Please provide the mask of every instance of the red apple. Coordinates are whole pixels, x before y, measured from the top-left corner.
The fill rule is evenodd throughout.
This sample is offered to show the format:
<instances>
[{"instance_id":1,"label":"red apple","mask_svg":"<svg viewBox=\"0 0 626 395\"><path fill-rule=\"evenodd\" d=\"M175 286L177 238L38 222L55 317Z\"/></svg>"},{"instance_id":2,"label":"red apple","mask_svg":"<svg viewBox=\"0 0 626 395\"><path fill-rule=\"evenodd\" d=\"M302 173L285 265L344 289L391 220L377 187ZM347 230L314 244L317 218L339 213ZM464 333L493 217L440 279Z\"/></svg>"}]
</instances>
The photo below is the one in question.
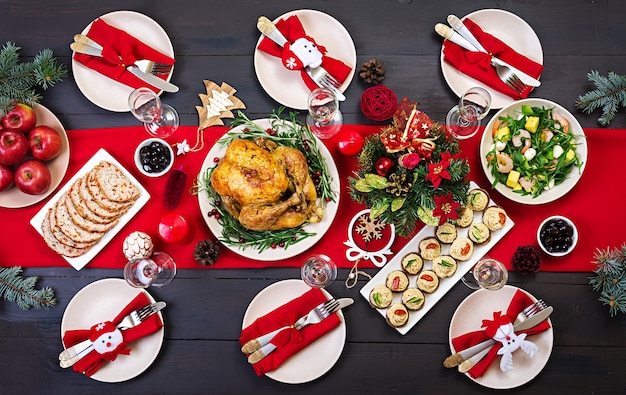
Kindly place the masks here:
<instances>
[{"instance_id":1,"label":"red apple","mask_svg":"<svg viewBox=\"0 0 626 395\"><path fill-rule=\"evenodd\" d=\"M41 194L47 191L51 183L51 174L47 166L41 161L34 159L30 159L20 164L15 171L14 177L14 181L18 189L26 194L35 195Z\"/></svg>"},{"instance_id":2,"label":"red apple","mask_svg":"<svg viewBox=\"0 0 626 395\"><path fill-rule=\"evenodd\" d=\"M10 188L13 184L14 180L14 170L12 166L0 164L0 192Z\"/></svg>"},{"instance_id":3,"label":"red apple","mask_svg":"<svg viewBox=\"0 0 626 395\"><path fill-rule=\"evenodd\" d=\"M59 155L61 151L62 141L60 134L54 129L48 126L40 125L33 128L28 134L29 149L32 156L36 159L43 161L47 161L52 159Z\"/></svg>"},{"instance_id":4,"label":"red apple","mask_svg":"<svg viewBox=\"0 0 626 395\"><path fill-rule=\"evenodd\" d=\"M2 119L3 126L8 129L10 128L17 129L23 133L27 134L36 124L36 115L33 108L23 103L16 103L6 114Z\"/></svg>"},{"instance_id":5,"label":"red apple","mask_svg":"<svg viewBox=\"0 0 626 395\"><path fill-rule=\"evenodd\" d=\"M28 141L23 133L16 129L4 129L0 131L0 164L11 165L15 165L23 160L28 152Z\"/></svg>"}]
</instances>

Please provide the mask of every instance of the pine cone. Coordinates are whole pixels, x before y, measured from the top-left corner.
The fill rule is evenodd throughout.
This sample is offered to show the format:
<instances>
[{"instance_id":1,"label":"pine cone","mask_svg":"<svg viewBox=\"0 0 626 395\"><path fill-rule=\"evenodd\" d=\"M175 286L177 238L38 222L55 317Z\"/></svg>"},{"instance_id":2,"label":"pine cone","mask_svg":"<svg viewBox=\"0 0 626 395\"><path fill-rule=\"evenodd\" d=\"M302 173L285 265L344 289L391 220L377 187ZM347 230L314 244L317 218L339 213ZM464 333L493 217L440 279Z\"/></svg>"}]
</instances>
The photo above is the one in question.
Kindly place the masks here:
<instances>
[{"instance_id":1,"label":"pine cone","mask_svg":"<svg viewBox=\"0 0 626 395\"><path fill-rule=\"evenodd\" d=\"M393 172L389 177L387 182L387 186L385 191L395 197L402 197L408 195L412 187L412 183L409 177L408 179L406 173L402 173L398 174Z\"/></svg>"},{"instance_id":2,"label":"pine cone","mask_svg":"<svg viewBox=\"0 0 626 395\"><path fill-rule=\"evenodd\" d=\"M526 274L538 271L541 263L541 259L539 251L533 246L519 246L516 250L512 258L512 264L513 268L523 274Z\"/></svg>"},{"instance_id":3,"label":"pine cone","mask_svg":"<svg viewBox=\"0 0 626 395\"><path fill-rule=\"evenodd\" d=\"M203 240L198 242L194 249L193 256L195 261L204 266L209 265L216 263L220 253L219 249L219 245L210 240Z\"/></svg>"},{"instance_id":4,"label":"pine cone","mask_svg":"<svg viewBox=\"0 0 626 395\"><path fill-rule=\"evenodd\" d=\"M361 66L359 76L367 83L373 84L377 84L381 83L384 79L386 70L384 66L382 61L378 61L374 58L372 58Z\"/></svg>"}]
</instances>

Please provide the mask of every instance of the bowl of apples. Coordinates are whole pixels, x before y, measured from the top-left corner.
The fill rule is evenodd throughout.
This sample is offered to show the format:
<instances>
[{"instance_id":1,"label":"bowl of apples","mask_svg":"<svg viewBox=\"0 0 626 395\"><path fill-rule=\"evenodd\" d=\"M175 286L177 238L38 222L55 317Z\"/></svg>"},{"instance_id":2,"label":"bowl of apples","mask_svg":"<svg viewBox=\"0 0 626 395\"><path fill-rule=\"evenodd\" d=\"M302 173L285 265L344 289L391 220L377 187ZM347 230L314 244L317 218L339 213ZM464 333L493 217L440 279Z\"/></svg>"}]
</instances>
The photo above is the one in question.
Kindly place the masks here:
<instances>
[{"instance_id":1,"label":"bowl of apples","mask_svg":"<svg viewBox=\"0 0 626 395\"><path fill-rule=\"evenodd\" d=\"M59 186L67 170L70 156L69 143L65 129L56 116L44 106L38 104L32 107L18 102L0 121L0 207L15 208L27 207L44 199Z\"/></svg>"}]
</instances>

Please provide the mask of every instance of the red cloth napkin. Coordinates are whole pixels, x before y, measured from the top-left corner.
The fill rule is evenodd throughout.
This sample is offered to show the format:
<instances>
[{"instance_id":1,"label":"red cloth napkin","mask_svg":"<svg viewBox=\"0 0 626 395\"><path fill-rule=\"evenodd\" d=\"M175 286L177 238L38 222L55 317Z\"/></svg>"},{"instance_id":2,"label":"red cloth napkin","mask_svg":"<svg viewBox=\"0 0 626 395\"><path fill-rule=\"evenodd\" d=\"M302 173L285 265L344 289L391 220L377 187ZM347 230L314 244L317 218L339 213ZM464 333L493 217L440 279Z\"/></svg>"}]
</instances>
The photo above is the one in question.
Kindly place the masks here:
<instances>
[{"instance_id":1,"label":"red cloth napkin","mask_svg":"<svg viewBox=\"0 0 626 395\"><path fill-rule=\"evenodd\" d=\"M298 17L294 15L284 19L279 20L276 24L277 29L281 32L290 43L292 43L299 38L308 37ZM342 84L351 72L351 67L339 60L326 55L326 49L322 46L316 43L318 48L323 53L322 66L326 70ZM258 44L258 49L271 55L281 58L285 49L266 37ZM309 89L312 90L318 87L316 83L310 78L304 69L294 70L300 72L302 79Z\"/></svg>"},{"instance_id":2,"label":"red cloth napkin","mask_svg":"<svg viewBox=\"0 0 626 395\"><path fill-rule=\"evenodd\" d=\"M478 344L490 338L491 338L483 329L458 336L452 339L453 347L458 351L466 349L471 346ZM534 302L524 291L517 290L512 299L507 309L506 314L513 322L519 313ZM501 343L496 342L487 355L472 368L468 372L471 377L476 378L482 376L495 360L497 356L497 351L502 347ZM526 333L530 335L536 334L551 328L549 321L545 320L534 327L527 330L520 331L515 333Z\"/></svg>"},{"instance_id":3,"label":"red cloth napkin","mask_svg":"<svg viewBox=\"0 0 626 395\"><path fill-rule=\"evenodd\" d=\"M147 87L159 93L160 89L150 85L125 69L127 66L133 64L138 60L150 60L158 63L169 64L174 64L175 60L140 41L126 32L108 24L98 17L92 24L86 35L103 47L102 57L93 56L79 53L74 53L74 59L87 67L91 68L108 77L133 88ZM166 79L168 74L158 74L159 78Z\"/></svg>"},{"instance_id":4,"label":"red cloth napkin","mask_svg":"<svg viewBox=\"0 0 626 395\"><path fill-rule=\"evenodd\" d=\"M272 342L279 347L260 361L252 365L257 375L262 375L278 368L284 361L339 325L340 320L337 314L333 314L316 325L308 325L299 331L293 328L280 331ZM311 310L327 300L321 289L313 288L299 297L292 300L263 316L258 318L251 324L242 330L239 340L242 346L249 341L282 327L294 324L298 319L308 314Z\"/></svg>"},{"instance_id":5,"label":"red cloth napkin","mask_svg":"<svg viewBox=\"0 0 626 395\"><path fill-rule=\"evenodd\" d=\"M132 347L126 348L127 344L156 332L164 325L159 314L152 314L138 325L134 327L122 331L123 343L117 348L115 352L107 354L101 354L95 350L93 350L72 366L74 371L90 376L94 374L107 361L114 361L119 354L129 354L132 358ZM107 327L111 325L117 325L131 312L151 303L144 292L140 292L111 322L97 323L90 329L67 330L62 339L63 343L66 348L70 347L93 336L98 327Z\"/></svg>"},{"instance_id":6,"label":"red cloth napkin","mask_svg":"<svg viewBox=\"0 0 626 395\"><path fill-rule=\"evenodd\" d=\"M444 60L465 74L487 85L493 89L516 99L527 98L534 87L528 87L520 94L505 84L498 76L495 69L490 63L492 55L535 78L539 78L544 66L517 52L500 40L490 34L485 32L469 18L462 21L489 53L469 51L448 40L444 40L443 48Z\"/></svg>"}]
</instances>

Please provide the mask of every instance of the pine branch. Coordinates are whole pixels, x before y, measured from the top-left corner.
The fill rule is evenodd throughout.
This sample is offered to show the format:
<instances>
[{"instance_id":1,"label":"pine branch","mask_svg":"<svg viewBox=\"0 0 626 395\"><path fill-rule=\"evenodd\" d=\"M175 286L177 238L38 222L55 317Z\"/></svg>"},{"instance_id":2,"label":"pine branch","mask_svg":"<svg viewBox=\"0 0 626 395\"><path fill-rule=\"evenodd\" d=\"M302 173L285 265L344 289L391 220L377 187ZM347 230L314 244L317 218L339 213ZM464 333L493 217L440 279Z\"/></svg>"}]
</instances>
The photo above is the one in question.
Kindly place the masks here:
<instances>
[{"instance_id":1,"label":"pine branch","mask_svg":"<svg viewBox=\"0 0 626 395\"><path fill-rule=\"evenodd\" d=\"M609 312L612 317L619 313L626 313L626 243L619 248L609 249L604 250L598 249L595 254L593 263L597 266L594 272L595 276L589 277L589 283L592 287L592 289L600 294L598 300L609 307Z\"/></svg>"},{"instance_id":2,"label":"pine branch","mask_svg":"<svg viewBox=\"0 0 626 395\"><path fill-rule=\"evenodd\" d=\"M608 126L615 116L620 107L626 107L626 76L617 74L613 72L609 72L607 77L600 75L598 71L594 70L587 74L588 80L593 82L597 88L578 97L575 104L577 108L588 114L598 109L602 109L602 115L597 119L601 126Z\"/></svg>"},{"instance_id":3,"label":"pine branch","mask_svg":"<svg viewBox=\"0 0 626 395\"><path fill-rule=\"evenodd\" d=\"M39 52L32 62L19 62L19 47L9 41L0 49L0 116L5 115L8 110L12 108L14 104L20 102L33 106L41 100L42 96L35 88L48 89L67 76L67 70L65 66L57 62L51 50L45 49Z\"/></svg>"},{"instance_id":4,"label":"pine branch","mask_svg":"<svg viewBox=\"0 0 626 395\"><path fill-rule=\"evenodd\" d=\"M33 308L39 309L42 308L47 309L57 304L54 296L54 292L51 288L47 287L38 290L34 288L37 280L35 276L25 278L21 276L22 268L18 266L7 268L0 268L0 293L6 301L16 302L21 309L26 310Z\"/></svg>"}]
</instances>

